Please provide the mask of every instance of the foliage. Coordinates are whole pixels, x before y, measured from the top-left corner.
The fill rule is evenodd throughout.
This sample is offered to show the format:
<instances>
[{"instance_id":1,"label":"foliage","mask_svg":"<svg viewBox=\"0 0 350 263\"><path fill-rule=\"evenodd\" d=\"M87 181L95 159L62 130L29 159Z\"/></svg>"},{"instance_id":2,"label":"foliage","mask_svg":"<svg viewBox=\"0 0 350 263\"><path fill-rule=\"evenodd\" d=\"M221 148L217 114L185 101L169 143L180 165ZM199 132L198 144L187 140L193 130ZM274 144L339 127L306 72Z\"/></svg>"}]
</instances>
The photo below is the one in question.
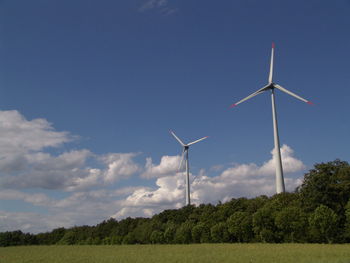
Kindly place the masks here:
<instances>
[{"instance_id":1,"label":"foliage","mask_svg":"<svg viewBox=\"0 0 350 263\"><path fill-rule=\"evenodd\" d=\"M279 212L275 214L275 224L278 230L283 237L284 242L306 242L305 235L307 227L307 216L302 211L299 207L295 207L285 207Z\"/></svg>"},{"instance_id":2,"label":"foliage","mask_svg":"<svg viewBox=\"0 0 350 263\"><path fill-rule=\"evenodd\" d=\"M345 226L344 236L348 243L349 241L350 243L350 200L349 200L345 208L345 215L346 219Z\"/></svg>"},{"instance_id":3,"label":"foliage","mask_svg":"<svg viewBox=\"0 0 350 263\"><path fill-rule=\"evenodd\" d=\"M194 225L191 222L187 221L183 223L182 223L175 233L175 243L184 244L188 244L192 242L192 234L191 230Z\"/></svg>"},{"instance_id":4,"label":"foliage","mask_svg":"<svg viewBox=\"0 0 350 263\"><path fill-rule=\"evenodd\" d=\"M321 205L310 215L309 222L312 236L316 241L325 243L323 242L331 243L335 240L338 230L337 224L338 222L337 216L333 210L326 206L322 205Z\"/></svg>"},{"instance_id":5,"label":"foliage","mask_svg":"<svg viewBox=\"0 0 350 263\"><path fill-rule=\"evenodd\" d=\"M212 227L210 231L212 241L216 243L223 243L230 242L230 234L228 230L227 225L225 222L220 222Z\"/></svg>"},{"instance_id":6,"label":"foliage","mask_svg":"<svg viewBox=\"0 0 350 263\"><path fill-rule=\"evenodd\" d=\"M253 235L252 226L252 215L247 212L242 212L238 211L240 212L235 212L227 221L228 232L233 236L233 238L239 242L248 242L252 239Z\"/></svg>"},{"instance_id":7,"label":"foliage","mask_svg":"<svg viewBox=\"0 0 350 263\"><path fill-rule=\"evenodd\" d=\"M192 236L192 239L194 243L209 243L210 241L210 229L206 223L200 222L193 227L191 232Z\"/></svg>"},{"instance_id":8,"label":"foliage","mask_svg":"<svg viewBox=\"0 0 350 263\"><path fill-rule=\"evenodd\" d=\"M303 207L306 211L311 212L321 205L324 205L330 208L338 214L342 214L347 203L350 198L350 167L348 163L344 161L336 160L335 161L326 163L316 164L314 168L307 173L304 177L303 183L298 189L303 203Z\"/></svg>"}]
</instances>

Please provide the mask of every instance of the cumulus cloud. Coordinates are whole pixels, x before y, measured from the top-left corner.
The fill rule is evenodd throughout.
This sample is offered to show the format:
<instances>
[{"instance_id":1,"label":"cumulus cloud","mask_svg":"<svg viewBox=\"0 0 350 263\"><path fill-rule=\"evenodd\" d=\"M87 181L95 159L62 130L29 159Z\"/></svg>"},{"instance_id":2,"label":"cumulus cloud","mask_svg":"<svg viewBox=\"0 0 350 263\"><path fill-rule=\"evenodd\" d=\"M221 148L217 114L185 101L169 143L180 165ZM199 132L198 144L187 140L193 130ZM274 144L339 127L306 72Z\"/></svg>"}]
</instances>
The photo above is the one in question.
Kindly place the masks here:
<instances>
[{"instance_id":1,"label":"cumulus cloud","mask_svg":"<svg viewBox=\"0 0 350 263\"><path fill-rule=\"evenodd\" d=\"M283 145L280 150L281 152L282 161L283 169L285 173L291 173L296 172L302 170L306 168L304 164L299 160L294 157L294 150L292 149L287 145ZM275 152L273 149L270 154L274 157L273 158L264 164L260 169L260 173L265 174L271 174L275 172Z\"/></svg>"},{"instance_id":2,"label":"cumulus cloud","mask_svg":"<svg viewBox=\"0 0 350 263\"><path fill-rule=\"evenodd\" d=\"M70 227L76 225L95 224L110 217L120 219L130 216L150 216L165 209L179 208L183 206L185 201L185 174L177 172L181 156L163 156L157 164L151 158L147 158L144 168L135 162L136 153L111 153L103 155L97 155L86 149L68 151L54 155L48 148L56 148L74 139L68 132L60 132L55 130L50 123L43 119L26 120L18 111L0 111L0 131L2 135L0 139L0 199L4 202L11 200L21 201L32 206L45 208L46 213L0 211L0 231L21 229L23 231L37 232L49 230L59 227ZM275 185L274 152L272 151L272 158L261 165L253 163L237 164L227 167L220 165L214 166L207 171L201 169L196 176L191 174L191 201L196 204L230 200L231 198L244 196L251 197L263 194L270 195L275 194ZM283 145L281 150L287 190L294 190L301 182L301 178L295 178L289 174L306 169L302 161L296 158L292 149L288 145ZM138 173L142 179L155 179L155 186L133 186L117 189L112 189L106 186L127 178ZM41 194L39 189L53 189L57 191L65 191L62 198L52 195L50 191ZM36 193L20 190L29 188L38 189ZM221 173L214 177L211 173Z\"/></svg>"},{"instance_id":3,"label":"cumulus cloud","mask_svg":"<svg viewBox=\"0 0 350 263\"><path fill-rule=\"evenodd\" d=\"M112 216L118 219L123 218L127 216L150 216L157 212L167 209L175 208L179 208L183 206L184 201L185 197L184 192L184 181L182 175L179 174L175 176L170 176L158 178L156 182L157 189L146 188L140 188L135 191L124 200L123 199L120 203L121 208L117 213Z\"/></svg>"},{"instance_id":4,"label":"cumulus cloud","mask_svg":"<svg viewBox=\"0 0 350 263\"><path fill-rule=\"evenodd\" d=\"M137 155L138 154L132 153L113 153L104 156L100 158L107 166L108 167L105 172L104 175L104 180L107 182L113 182L117 181L122 178L126 178L139 171L140 171L140 169L139 165L135 163L135 162L131 159Z\"/></svg>"},{"instance_id":5,"label":"cumulus cloud","mask_svg":"<svg viewBox=\"0 0 350 263\"><path fill-rule=\"evenodd\" d=\"M14 110L8 111L0 111L0 134L2 135L0 138L0 151L1 161L8 153L25 153L29 151L36 151L41 150L46 147L56 147L73 139L68 132L58 132L53 129L52 124L43 119L34 119L30 121L26 120L18 111Z\"/></svg>"},{"instance_id":6,"label":"cumulus cloud","mask_svg":"<svg viewBox=\"0 0 350 263\"><path fill-rule=\"evenodd\" d=\"M194 204L207 203L215 203L219 201L227 201L233 198L242 197L253 197L261 195L273 195L275 192L275 181L274 152L271 151L272 159L259 166L253 163L247 164L237 164L222 171L220 175L216 176L208 176L202 168L196 177L191 174L191 199ZM154 213L159 212L165 209L177 208L183 206L185 199L185 176L181 173L175 174L173 168L173 162L165 155L161 160L159 165L154 165L149 158L147 171L143 176L147 178L158 177L156 181L156 188L141 188L136 190L119 204L123 207L113 216L117 218L122 218L131 214L135 216L148 216L149 213ZM294 152L288 145L283 145L281 149L285 175L304 170L305 166L301 161L294 157ZM292 191L302 182L301 178L285 177L287 191Z\"/></svg>"},{"instance_id":7,"label":"cumulus cloud","mask_svg":"<svg viewBox=\"0 0 350 263\"><path fill-rule=\"evenodd\" d=\"M146 178L156 178L174 174L177 172L181 160L181 156L163 156L160 161L160 164L158 165L153 164L152 159L153 158L146 158L146 161L145 170L141 175L141 177Z\"/></svg>"},{"instance_id":8,"label":"cumulus cloud","mask_svg":"<svg viewBox=\"0 0 350 263\"><path fill-rule=\"evenodd\" d=\"M40 119L28 120L17 111L0 111L0 131L1 135L0 142L0 187L9 189L31 188L60 189L68 191L75 191L114 182L126 178L139 171L139 165L134 162L135 153L112 153L101 156L97 156L87 149L66 151L58 155L54 155L46 151L47 148L56 148L74 139L68 132L61 132L55 131L51 124L44 119ZM100 166L96 167L90 167L88 163L90 159L94 159L100 162Z\"/></svg>"},{"instance_id":9,"label":"cumulus cloud","mask_svg":"<svg viewBox=\"0 0 350 263\"><path fill-rule=\"evenodd\" d=\"M5 171L0 169L2 173L2 178L0 178L0 186L8 188L33 188L56 189L64 189L75 186L76 187L80 184L86 183L83 179L90 178L92 170L85 167L87 158L93 154L87 150L81 150L79 151L70 151L57 156L52 156L51 154L43 152L32 152L22 155L23 160L21 166L15 171ZM84 181L79 181L80 179Z\"/></svg>"},{"instance_id":10,"label":"cumulus cloud","mask_svg":"<svg viewBox=\"0 0 350 263\"><path fill-rule=\"evenodd\" d=\"M48 212L44 213L22 212L16 212L0 211L0 232L5 231L19 230L35 233L47 231L60 227L71 227L75 225L93 225L111 217L118 210L124 209L121 205L120 197L126 194L130 194L140 188L138 187L128 187L116 190L93 190L81 192L75 192L61 199L54 199L44 194L30 193L26 193L15 190L4 190L0 192L0 200L19 200L37 206L44 208Z\"/></svg>"},{"instance_id":11,"label":"cumulus cloud","mask_svg":"<svg viewBox=\"0 0 350 263\"><path fill-rule=\"evenodd\" d=\"M71 227L75 225L96 224L110 217L121 219L128 217L144 216L148 217L167 209L173 209L183 207L185 200L185 173L176 173L169 175L159 172L154 187L137 186L118 189L107 189L101 188L97 190L80 191L76 190L63 199L56 200L42 194L29 194L14 190L1 191L0 200L19 200L48 209L48 213L42 216L34 213L11 213L0 210L0 217L3 223L0 228L7 229L21 229L25 231L35 232L49 230L62 226ZM264 194L272 196L275 192L275 184L274 169L270 169L272 159L260 165L254 164L239 164L226 168L217 176L210 176L204 169L200 170L197 176L191 175L191 195L192 203L198 204L203 203L215 203L219 201L225 201L242 196L252 197ZM288 191L294 190L301 182L301 178L289 177L290 173L303 170L305 168L301 161L294 157L293 150L285 144L281 149L283 161L285 165L286 185ZM167 170L165 163L161 158L160 164L149 167L163 167L155 171L172 171L171 169ZM15 217L14 221L9 220L11 216ZM100 169L97 173L104 173ZM172 166L171 161L168 166Z\"/></svg>"},{"instance_id":12,"label":"cumulus cloud","mask_svg":"<svg viewBox=\"0 0 350 263\"><path fill-rule=\"evenodd\" d=\"M241 197L239 196L253 197L264 194L267 195L273 195L275 192L275 178L274 151L271 151L272 157L271 159L260 166L254 163L246 164L238 164L226 169L217 177L212 177L202 176L193 182L193 198L195 202L200 202L225 201L229 200L233 197ZM305 170L305 166L301 161L294 157L294 152L288 145L283 145L281 148L282 161L284 170L286 187L288 191L293 191L301 182L301 178L286 177L286 175L296 172Z\"/></svg>"},{"instance_id":13,"label":"cumulus cloud","mask_svg":"<svg viewBox=\"0 0 350 263\"><path fill-rule=\"evenodd\" d=\"M53 202L51 198L50 199L47 195L40 193L33 193L35 194L26 193L14 190L4 190L0 191L0 200L19 200L38 206L49 206L53 204Z\"/></svg>"},{"instance_id":14,"label":"cumulus cloud","mask_svg":"<svg viewBox=\"0 0 350 263\"><path fill-rule=\"evenodd\" d=\"M53 216L43 215L38 213L28 212L16 212L0 211L0 222L1 220L0 228L0 232L19 230L26 232L36 233L41 232L47 230L51 230L60 226L70 225L70 218L56 218Z\"/></svg>"},{"instance_id":15,"label":"cumulus cloud","mask_svg":"<svg viewBox=\"0 0 350 263\"><path fill-rule=\"evenodd\" d=\"M271 152L272 158L261 166L254 163L246 164L242 164L231 167L222 172L221 177L226 177L245 178L257 176L262 177L262 176L271 175L275 174L275 152L273 149ZM299 160L294 157L294 152L288 145L284 145L280 148L282 160L283 169L284 173L291 173L299 171L305 169L305 165Z\"/></svg>"}]
</instances>

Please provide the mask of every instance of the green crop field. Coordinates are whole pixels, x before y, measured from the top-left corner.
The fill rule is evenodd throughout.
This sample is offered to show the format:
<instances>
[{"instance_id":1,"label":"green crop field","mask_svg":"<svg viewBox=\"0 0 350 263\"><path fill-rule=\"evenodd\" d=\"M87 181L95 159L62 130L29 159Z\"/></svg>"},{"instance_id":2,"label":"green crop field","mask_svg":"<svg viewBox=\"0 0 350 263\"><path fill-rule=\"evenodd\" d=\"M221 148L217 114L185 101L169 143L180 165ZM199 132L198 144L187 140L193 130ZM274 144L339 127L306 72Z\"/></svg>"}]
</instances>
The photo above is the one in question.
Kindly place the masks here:
<instances>
[{"instance_id":1,"label":"green crop field","mask_svg":"<svg viewBox=\"0 0 350 263\"><path fill-rule=\"evenodd\" d=\"M271 263L275 262L306 263L327 263L333 262L342 263L350 263L350 245L331 245L309 244L200 244L198 245L133 245L111 246L37 246L0 248L0 263L38 263L42 262L49 263L90 263L88 262L105 263L115 262L117 263L140 262L148 263L155 262L196 262L211 263L218 262L222 263L229 262L235 262L258 263L267 262Z\"/></svg>"}]
</instances>

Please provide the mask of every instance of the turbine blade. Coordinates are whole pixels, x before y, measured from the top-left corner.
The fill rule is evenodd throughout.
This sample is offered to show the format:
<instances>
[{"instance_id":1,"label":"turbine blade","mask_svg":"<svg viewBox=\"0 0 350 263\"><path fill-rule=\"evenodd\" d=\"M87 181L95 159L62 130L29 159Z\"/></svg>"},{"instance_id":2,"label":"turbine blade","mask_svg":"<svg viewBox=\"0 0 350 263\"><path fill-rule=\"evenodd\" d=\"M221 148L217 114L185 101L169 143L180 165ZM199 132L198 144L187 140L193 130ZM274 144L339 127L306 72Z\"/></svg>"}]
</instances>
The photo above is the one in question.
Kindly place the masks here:
<instances>
[{"instance_id":1,"label":"turbine blade","mask_svg":"<svg viewBox=\"0 0 350 263\"><path fill-rule=\"evenodd\" d=\"M303 98L288 90L277 84L274 84L274 87L294 97L300 100L309 104L313 104L313 103Z\"/></svg>"},{"instance_id":2,"label":"turbine blade","mask_svg":"<svg viewBox=\"0 0 350 263\"><path fill-rule=\"evenodd\" d=\"M269 80L268 78L269 83L272 83L273 75L273 71L274 55L274 51L275 45L273 41L272 43L272 47L271 56L270 65Z\"/></svg>"},{"instance_id":3,"label":"turbine blade","mask_svg":"<svg viewBox=\"0 0 350 263\"><path fill-rule=\"evenodd\" d=\"M185 146L185 144L176 136L174 132L170 130L170 132L177 141L183 146Z\"/></svg>"},{"instance_id":4,"label":"turbine blade","mask_svg":"<svg viewBox=\"0 0 350 263\"><path fill-rule=\"evenodd\" d=\"M185 155L185 150L183 150L180 163L178 168L178 172L180 172L182 167Z\"/></svg>"},{"instance_id":5,"label":"turbine blade","mask_svg":"<svg viewBox=\"0 0 350 263\"><path fill-rule=\"evenodd\" d=\"M188 143L187 146L189 146L199 142L209 137L210 136L205 136L207 137L204 137L195 141Z\"/></svg>"},{"instance_id":6,"label":"turbine blade","mask_svg":"<svg viewBox=\"0 0 350 263\"><path fill-rule=\"evenodd\" d=\"M263 92L268 89L269 89L269 85L267 85L257 91L251 94L243 99L236 103L231 105L231 109L232 108L245 101L248 100L253 97Z\"/></svg>"}]
</instances>

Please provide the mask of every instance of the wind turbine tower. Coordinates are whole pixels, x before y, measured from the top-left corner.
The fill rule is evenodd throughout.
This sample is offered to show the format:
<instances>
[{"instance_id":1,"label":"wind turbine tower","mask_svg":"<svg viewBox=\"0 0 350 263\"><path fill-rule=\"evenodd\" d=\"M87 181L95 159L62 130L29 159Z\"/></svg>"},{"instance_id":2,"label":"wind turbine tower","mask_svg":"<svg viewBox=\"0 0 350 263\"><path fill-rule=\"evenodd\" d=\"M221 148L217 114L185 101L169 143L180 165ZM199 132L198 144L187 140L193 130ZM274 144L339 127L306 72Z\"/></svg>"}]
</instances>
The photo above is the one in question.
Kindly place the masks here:
<instances>
[{"instance_id":1,"label":"wind turbine tower","mask_svg":"<svg viewBox=\"0 0 350 263\"><path fill-rule=\"evenodd\" d=\"M180 144L183 148L181 160L179 167L179 171L181 169L183 162L185 159L186 169L186 205L190 205L191 204L190 197L190 191L189 172L189 159L188 155L189 147L194 144L199 142L209 137L207 136L202 138L186 144L178 137L176 135L173 131L170 131L170 132L173 136Z\"/></svg>"},{"instance_id":2,"label":"wind turbine tower","mask_svg":"<svg viewBox=\"0 0 350 263\"><path fill-rule=\"evenodd\" d=\"M232 108L243 102L265 91L271 91L272 115L273 124L274 140L274 157L276 172L276 190L277 194L280 193L285 192L285 187L283 173L282 162L281 158L279 136L277 118L275 99L275 88L290 95L302 101L312 105L313 103L299 96L292 92L273 82L273 74L274 56L274 52L275 46L272 42L272 47L270 65L270 70L268 80L268 84L263 87L245 98L236 103L231 105Z\"/></svg>"}]
</instances>

